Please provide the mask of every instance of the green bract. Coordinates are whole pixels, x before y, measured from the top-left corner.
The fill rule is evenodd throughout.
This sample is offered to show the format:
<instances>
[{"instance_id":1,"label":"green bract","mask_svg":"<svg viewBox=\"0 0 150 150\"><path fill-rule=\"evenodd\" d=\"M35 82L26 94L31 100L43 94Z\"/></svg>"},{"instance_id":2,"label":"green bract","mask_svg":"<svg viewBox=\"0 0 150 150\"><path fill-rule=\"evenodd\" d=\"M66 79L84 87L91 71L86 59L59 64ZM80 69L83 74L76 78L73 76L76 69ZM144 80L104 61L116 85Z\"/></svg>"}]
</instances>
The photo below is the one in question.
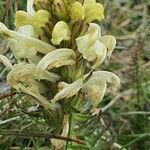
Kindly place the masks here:
<instances>
[{"instance_id":1,"label":"green bract","mask_svg":"<svg viewBox=\"0 0 150 150\"><path fill-rule=\"evenodd\" d=\"M101 35L101 29L99 25L92 22L96 20L101 22L104 18L104 10L102 5L94 0L85 0L81 3L75 0L28 0L27 7L27 12L21 10L16 12L15 21L16 31L9 30L3 23L0 23L0 35L7 40L12 51L16 59L16 64L12 65L6 56L0 55L0 60L10 71L7 76L7 81L9 85L15 89L32 97L31 100L41 105L43 109L51 110L55 110L57 105L64 111L64 116L59 134L66 136L68 132L68 116L64 106L68 101L73 102L78 104L78 100L82 98L83 106L89 99L92 107L97 107L102 100L106 92L107 84L110 84L111 90L114 91L120 86L120 79L113 73L106 71L94 71L105 61L106 57L110 57L116 45L116 39L110 35ZM52 138L51 143L58 149L63 147L64 143L63 141L58 141ZM78 108L82 110L82 106Z\"/></svg>"}]
</instances>

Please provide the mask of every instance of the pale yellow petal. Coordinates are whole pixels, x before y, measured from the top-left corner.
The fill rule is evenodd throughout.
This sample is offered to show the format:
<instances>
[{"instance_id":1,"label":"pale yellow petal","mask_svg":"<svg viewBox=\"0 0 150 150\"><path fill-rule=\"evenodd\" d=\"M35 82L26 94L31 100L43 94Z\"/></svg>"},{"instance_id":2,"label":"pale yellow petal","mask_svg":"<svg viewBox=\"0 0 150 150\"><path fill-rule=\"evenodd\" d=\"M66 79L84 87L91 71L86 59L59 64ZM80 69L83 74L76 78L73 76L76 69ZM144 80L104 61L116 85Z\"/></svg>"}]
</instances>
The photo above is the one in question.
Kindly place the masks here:
<instances>
[{"instance_id":1,"label":"pale yellow petal","mask_svg":"<svg viewBox=\"0 0 150 150\"><path fill-rule=\"evenodd\" d=\"M35 29L36 27L40 28L45 26L47 24L45 23L49 23L48 22L51 17L50 13L48 11L44 10L39 10L35 13L34 18L34 25Z\"/></svg>"},{"instance_id":2,"label":"pale yellow petal","mask_svg":"<svg viewBox=\"0 0 150 150\"><path fill-rule=\"evenodd\" d=\"M83 20L84 18L84 9L82 5L80 5L82 4L78 2L74 2L71 8L70 12L71 14L70 15L73 22L80 21L78 20Z\"/></svg>"},{"instance_id":3,"label":"pale yellow petal","mask_svg":"<svg viewBox=\"0 0 150 150\"><path fill-rule=\"evenodd\" d=\"M95 53L96 51L97 56L95 60L95 62L91 68L95 69L96 68L101 65L104 61L107 55L107 50L105 45L101 44L99 44L99 47L101 45L101 48L97 49L96 49Z\"/></svg>"},{"instance_id":4,"label":"pale yellow petal","mask_svg":"<svg viewBox=\"0 0 150 150\"><path fill-rule=\"evenodd\" d=\"M17 11L15 15L15 20L14 25L18 28L25 25L33 25L33 16L28 13L24 11Z\"/></svg>"},{"instance_id":5,"label":"pale yellow petal","mask_svg":"<svg viewBox=\"0 0 150 150\"><path fill-rule=\"evenodd\" d=\"M85 16L85 17L88 22L92 22L92 21L96 20L100 21L104 19L104 10L103 6L99 3L91 3L93 4L90 3L85 5L84 4Z\"/></svg>"},{"instance_id":6,"label":"pale yellow petal","mask_svg":"<svg viewBox=\"0 0 150 150\"><path fill-rule=\"evenodd\" d=\"M12 64L11 64L9 59L5 56L4 55L0 55L0 61L2 61L2 62L8 69L12 70L14 68Z\"/></svg>"},{"instance_id":7,"label":"pale yellow petal","mask_svg":"<svg viewBox=\"0 0 150 150\"><path fill-rule=\"evenodd\" d=\"M70 38L70 31L69 27L66 22L62 21L59 21L55 26L52 32L52 37L51 42L55 45L59 45L61 41L65 40L69 40Z\"/></svg>"},{"instance_id":8,"label":"pale yellow petal","mask_svg":"<svg viewBox=\"0 0 150 150\"><path fill-rule=\"evenodd\" d=\"M103 98L106 91L107 85L107 83L99 78L100 79L96 79L92 77L84 84L84 86L83 90L86 92L89 97L91 101L92 105L96 106L100 103Z\"/></svg>"},{"instance_id":9,"label":"pale yellow petal","mask_svg":"<svg viewBox=\"0 0 150 150\"><path fill-rule=\"evenodd\" d=\"M78 51L83 54L88 48L89 36L89 34L86 34L86 35L79 37L76 39L76 43L78 48Z\"/></svg>"},{"instance_id":10,"label":"pale yellow petal","mask_svg":"<svg viewBox=\"0 0 150 150\"><path fill-rule=\"evenodd\" d=\"M13 49L16 49L13 51L24 51L19 53L23 53L21 57L19 58L23 57L21 58L28 58L24 56L26 55L26 54L30 56L33 56L29 54L31 53L36 54L35 52L37 51L41 53L46 54L51 51L55 49L55 47L42 41L35 38L24 35L17 32L6 29L1 29L0 31L2 35L6 38ZM14 41L14 45L13 47L13 43ZM17 47L18 45L18 49Z\"/></svg>"},{"instance_id":11,"label":"pale yellow petal","mask_svg":"<svg viewBox=\"0 0 150 150\"><path fill-rule=\"evenodd\" d=\"M68 98L73 96L74 95L78 93L78 91L82 88L83 84L83 79L78 79L77 81L73 82L74 83L67 85L69 86L66 86L56 94L52 100L52 102L56 102L64 98Z\"/></svg>"},{"instance_id":12,"label":"pale yellow petal","mask_svg":"<svg viewBox=\"0 0 150 150\"><path fill-rule=\"evenodd\" d=\"M36 70L40 77L40 73L42 73L45 69L46 71L46 68L50 69L54 67L57 67L55 68L65 65L71 65L75 63L75 52L73 50L65 48L61 48L63 49L58 49L49 53L43 57L39 63L38 64Z\"/></svg>"},{"instance_id":13,"label":"pale yellow petal","mask_svg":"<svg viewBox=\"0 0 150 150\"><path fill-rule=\"evenodd\" d=\"M29 25L26 25L19 27L17 31L18 32L27 36L32 37L34 34L34 30L33 26Z\"/></svg>"},{"instance_id":14,"label":"pale yellow petal","mask_svg":"<svg viewBox=\"0 0 150 150\"><path fill-rule=\"evenodd\" d=\"M83 90L84 91L86 92L90 99L92 104L96 107L103 98L106 91L107 85L107 83L110 84L113 92L117 90L118 87L119 89L120 84L120 80L118 76L110 72L106 71L94 71L86 83L84 83ZM88 76L86 75L85 74L84 79Z\"/></svg>"},{"instance_id":15,"label":"pale yellow petal","mask_svg":"<svg viewBox=\"0 0 150 150\"><path fill-rule=\"evenodd\" d=\"M90 44L89 43L90 39L90 35L88 33L87 35L77 38L76 41L78 47L78 51L81 53L82 53L84 59L85 59L89 61L93 61L94 63L92 67L93 69L97 67L105 60L107 52L106 47L105 45L95 38L97 40L93 41L95 40L92 41L92 38ZM94 39L94 36L93 37ZM88 46L89 45L91 46Z\"/></svg>"},{"instance_id":16,"label":"pale yellow petal","mask_svg":"<svg viewBox=\"0 0 150 150\"><path fill-rule=\"evenodd\" d=\"M16 88L19 83L25 83L31 80L34 80L38 78L38 79L49 80L47 81L55 82L60 79L60 77L54 73L49 72L45 70L42 73L40 77L40 79L39 77L36 73L36 64L21 64L17 65L11 70L7 76L7 81L9 85L15 88Z\"/></svg>"},{"instance_id":17,"label":"pale yellow petal","mask_svg":"<svg viewBox=\"0 0 150 150\"><path fill-rule=\"evenodd\" d=\"M88 51L86 50L91 47L98 39L99 38L101 37L101 31L100 26L94 23L90 23L90 24L87 34L86 34L83 36L79 37L76 39L76 43L78 47L79 52L83 53L84 51Z\"/></svg>"},{"instance_id":18,"label":"pale yellow petal","mask_svg":"<svg viewBox=\"0 0 150 150\"><path fill-rule=\"evenodd\" d=\"M108 54L107 52L108 57L110 57L112 53L115 48L116 44L116 40L114 36L110 35L105 35L101 37L100 40L105 46L106 44L106 46L108 50Z\"/></svg>"},{"instance_id":19,"label":"pale yellow petal","mask_svg":"<svg viewBox=\"0 0 150 150\"><path fill-rule=\"evenodd\" d=\"M7 29L7 27L2 22L0 22L0 31L1 31L2 29ZM1 33L1 32L0 32Z\"/></svg>"},{"instance_id":20,"label":"pale yellow petal","mask_svg":"<svg viewBox=\"0 0 150 150\"><path fill-rule=\"evenodd\" d=\"M13 53L16 59L28 58L32 58L35 54L36 56L37 51L34 49L29 49L23 44L25 43L21 43L16 40L12 39L13 38L8 38L7 40L9 44L9 46Z\"/></svg>"},{"instance_id":21,"label":"pale yellow petal","mask_svg":"<svg viewBox=\"0 0 150 150\"><path fill-rule=\"evenodd\" d=\"M90 23L90 25L87 33L90 34L90 40L88 40L92 43L91 44L96 40L101 37L101 30L100 25L99 25L95 23Z\"/></svg>"},{"instance_id":22,"label":"pale yellow petal","mask_svg":"<svg viewBox=\"0 0 150 150\"><path fill-rule=\"evenodd\" d=\"M20 65L18 65L13 68L8 74L7 77L7 81L9 85L15 88L16 88L18 84L24 82L24 83L31 79L34 79L34 75L33 74L35 67L35 65L29 64L26 65L22 64Z\"/></svg>"},{"instance_id":23,"label":"pale yellow petal","mask_svg":"<svg viewBox=\"0 0 150 150\"><path fill-rule=\"evenodd\" d=\"M113 91L116 91L119 86L120 88L120 80L118 76L113 73L106 71L95 71L94 73L93 71L92 77L96 79L101 79L101 80L106 82L110 84Z\"/></svg>"},{"instance_id":24,"label":"pale yellow petal","mask_svg":"<svg viewBox=\"0 0 150 150\"><path fill-rule=\"evenodd\" d=\"M87 59L89 61L94 61L95 59L99 59L99 56L100 58L103 54L104 56L104 48L105 48L103 44L97 40L95 43L96 44L94 44L86 50L83 54L83 58Z\"/></svg>"}]
</instances>

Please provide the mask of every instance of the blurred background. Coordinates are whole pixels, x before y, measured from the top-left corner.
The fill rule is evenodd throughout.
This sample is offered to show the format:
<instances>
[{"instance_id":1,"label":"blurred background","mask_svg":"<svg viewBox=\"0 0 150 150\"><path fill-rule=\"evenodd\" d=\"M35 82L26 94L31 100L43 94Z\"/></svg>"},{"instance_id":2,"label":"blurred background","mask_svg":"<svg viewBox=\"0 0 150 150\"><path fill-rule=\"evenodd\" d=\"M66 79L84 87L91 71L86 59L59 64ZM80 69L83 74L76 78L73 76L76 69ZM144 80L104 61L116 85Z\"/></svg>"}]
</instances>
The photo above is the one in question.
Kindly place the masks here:
<instances>
[{"instance_id":1,"label":"blurred background","mask_svg":"<svg viewBox=\"0 0 150 150\"><path fill-rule=\"evenodd\" d=\"M99 122L98 118L91 118L86 121L86 118L80 119L79 128L75 129L75 135L89 142L89 148L83 146L70 144L70 150L76 149L77 150L87 149L94 150L120 149L124 148L130 150L150 150L150 60L150 0L98 0L97 2L103 3L105 10L105 19L100 24L102 30L102 34L111 34L115 36L117 40L117 46L110 59L103 64L100 69L112 71L118 75L121 79L121 88L114 96L110 95L108 90L103 102L99 105L102 107L109 103L112 99L113 104L108 110L101 114L103 119ZM18 106L16 104L11 98L0 100L0 130L4 128L26 128L26 126L31 126L31 130L36 125L36 129L43 129L42 125L33 117L25 113L24 105ZM5 23L9 29L14 29L14 15L16 10L26 10L26 0L0 0L0 21ZM30 150L31 145L38 150L42 147L46 149L47 142L34 138L23 140L19 138L7 136L0 136L0 150L17 149L23 149L27 146ZM0 62L0 93L2 94L6 93L10 90L8 86L5 82L7 71L5 67ZM12 54L9 49L8 44L0 39L0 54L5 54L13 63L14 59ZM8 118L14 118L20 115L19 119L16 119L12 122L3 123L2 120L6 120ZM108 139L104 138L107 131Z\"/></svg>"}]
</instances>

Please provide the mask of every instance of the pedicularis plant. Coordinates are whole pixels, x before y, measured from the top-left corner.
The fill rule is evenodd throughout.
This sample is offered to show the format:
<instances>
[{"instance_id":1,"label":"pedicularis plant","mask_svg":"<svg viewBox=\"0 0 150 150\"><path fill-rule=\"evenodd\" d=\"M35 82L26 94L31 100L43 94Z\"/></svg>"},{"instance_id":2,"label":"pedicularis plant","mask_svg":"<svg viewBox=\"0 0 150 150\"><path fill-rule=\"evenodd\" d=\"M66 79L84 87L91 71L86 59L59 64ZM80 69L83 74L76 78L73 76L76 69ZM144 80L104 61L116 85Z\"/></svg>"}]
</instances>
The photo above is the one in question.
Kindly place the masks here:
<instances>
[{"instance_id":1,"label":"pedicularis plant","mask_svg":"<svg viewBox=\"0 0 150 150\"><path fill-rule=\"evenodd\" d=\"M115 92L120 83L119 77L109 71L98 71L98 67L103 63L106 58L110 57L116 45L116 39L110 35L101 36L101 30L98 24L92 22L96 20L100 22L104 19L104 10L102 5L94 0L28 0L27 5L27 12L21 10L16 12L14 25L16 26L16 31L9 30L3 23L0 23L0 33L3 38L7 40L16 60L16 64L12 65L7 57L0 55L0 58L3 63L10 71L7 76L7 81L10 86L20 92L24 93L24 100L31 100L32 106L36 103L39 104L39 108L41 108L46 120L53 129L53 133L60 134L64 136L68 136L69 124L69 116L78 110L82 114L84 105L89 104L91 109L97 107L103 98L108 84L110 84L111 90ZM51 141L55 148L59 149L64 146L64 142L53 139Z\"/></svg>"}]
</instances>

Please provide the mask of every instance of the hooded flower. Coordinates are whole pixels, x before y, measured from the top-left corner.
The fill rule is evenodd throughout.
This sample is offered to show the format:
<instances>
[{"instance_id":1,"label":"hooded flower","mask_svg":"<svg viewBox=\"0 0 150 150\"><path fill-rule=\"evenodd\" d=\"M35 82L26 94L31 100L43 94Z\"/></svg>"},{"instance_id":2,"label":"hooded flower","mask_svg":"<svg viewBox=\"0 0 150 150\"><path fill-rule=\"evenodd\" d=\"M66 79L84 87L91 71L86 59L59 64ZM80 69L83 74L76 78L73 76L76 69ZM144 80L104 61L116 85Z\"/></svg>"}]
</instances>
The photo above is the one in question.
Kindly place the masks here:
<instances>
[{"instance_id":1,"label":"hooded flower","mask_svg":"<svg viewBox=\"0 0 150 150\"><path fill-rule=\"evenodd\" d=\"M38 75L38 76L42 75L40 74L47 69L51 70L50 69L55 67L57 67L55 68L66 65L71 65L75 63L75 52L73 50L65 48L61 49L58 49L49 53L42 58L38 64L36 68L36 72Z\"/></svg>"},{"instance_id":2,"label":"hooded flower","mask_svg":"<svg viewBox=\"0 0 150 150\"><path fill-rule=\"evenodd\" d=\"M115 47L116 43L116 41L114 37L112 36L106 35L108 36L102 36L101 38L101 31L100 27L96 24L94 23L90 23L90 26L88 32L84 35L76 39L76 43L78 47L78 51L81 53L82 53L84 59L88 59L86 60L94 62L94 66L93 64L92 68L95 68L99 66L105 60L106 56L110 56Z\"/></svg>"},{"instance_id":3,"label":"hooded flower","mask_svg":"<svg viewBox=\"0 0 150 150\"><path fill-rule=\"evenodd\" d=\"M47 10L43 10L41 9L36 12L35 10L34 12L33 5L33 0L28 0L27 7L27 12L23 11L20 10L16 12L15 17L15 21L14 23L17 29L18 29L23 26L29 25L32 26L34 32L33 33L35 34L31 35L37 38L40 38L45 41L48 42L48 40L47 35L44 35L45 33L50 34L48 31L49 31L47 26L46 25L49 21L50 17L51 19L51 15Z\"/></svg>"},{"instance_id":4,"label":"hooded flower","mask_svg":"<svg viewBox=\"0 0 150 150\"><path fill-rule=\"evenodd\" d=\"M62 40L69 40L70 38L70 30L68 24L63 21L59 21L55 26L52 32L52 37L51 42L55 45L59 45Z\"/></svg>"},{"instance_id":5,"label":"hooded flower","mask_svg":"<svg viewBox=\"0 0 150 150\"><path fill-rule=\"evenodd\" d=\"M70 13L71 11L70 17L71 15L71 20L74 22L81 20L83 20L85 16L84 9L81 3L77 2L74 2L72 5L71 9Z\"/></svg>"},{"instance_id":6,"label":"hooded flower","mask_svg":"<svg viewBox=\"0 0 150 150\"><path fill-rule=\"evenodd\" d=\"M101 21L104 17L104 11L103 7L100 3L96 3L96 0L44 0L27 0L27 12L18 10L15 16L15 21L16 31L9 30L4 24L0 22L0 33L2 36L8 43L16 59L15 65L12 65L7 57L0 55L0 60L10 71L7 76L7 81L10 86L19 92L21 92L30 97L30 99L42 106L41 108L44 118L47 123L52 124L54 128L53 132L59 133L63 136L68 136L69 128L68 118L70 113L74 114L71 106L76 103L82 103L81 98L83 98L83 106L89 99L92 107L97 107L102 100L105 94L108 84L112 91L114 91L120 86L120 81L119 77L112 73L107 71L95 71L95 69L102 64L106 57L110 57L116 45L116 39L110 35L101 36L101 30L98 24L92 22L96 20ZM51 139L51 143L55 149L62 149L65 143L63 140ZM46 109L47 115L45 116L45 111ZM84 98L86 94L87 99ZM62 116L60 117L54 117L56 116Z\"/></svg>"},{"instance_id":7,"label":"hooded flower","mask_svg":"<svg viewBox=\"0 0 150 150\"><path fill-rule=\"evenodd\" d=\"M3 37L8 41L10 48L13 52L15 56L17 59L26 58L30 58L32 57L38 52L45 54L46 54L51 51L55 49L55 47L42 41L32 37L22 34L18 32L12 31L8 29L7 28L3 23L0 23L0 32Z\"/></svg>"},{"instance_id":8,"label":"hooded flower","mask_svg":"<svg viewBox=\"0 0 150 150\"><path fill-rule=\"evenodd\" d=\"M82 6L82 4L78 2L74 2L72 5L71 10L71 18L73 22L74 22L85 19L87 22L91 22L95 20L102 21L104 18L104 11L103 7L100 3L96 3L96 1L94 0L85 0L83 4Z\"/></svg>"},{"instance_id":9,"label":"hooded flower","mask_svg":"<svg viewBox=\"0 0 150 150\"><path fill-rule=\"evenodd\" d=\"M84 84L83 91L85 91L89 97L91 101L91 103L95 106L97 106L99 103L103 98L106 91L107 85L108 84L112 85L111 86L112 91L115 92L116 90L120 85L120 80L118 76L110 72L106 71L94 71L88 81Z\"/></svg>"}]
</instances>

